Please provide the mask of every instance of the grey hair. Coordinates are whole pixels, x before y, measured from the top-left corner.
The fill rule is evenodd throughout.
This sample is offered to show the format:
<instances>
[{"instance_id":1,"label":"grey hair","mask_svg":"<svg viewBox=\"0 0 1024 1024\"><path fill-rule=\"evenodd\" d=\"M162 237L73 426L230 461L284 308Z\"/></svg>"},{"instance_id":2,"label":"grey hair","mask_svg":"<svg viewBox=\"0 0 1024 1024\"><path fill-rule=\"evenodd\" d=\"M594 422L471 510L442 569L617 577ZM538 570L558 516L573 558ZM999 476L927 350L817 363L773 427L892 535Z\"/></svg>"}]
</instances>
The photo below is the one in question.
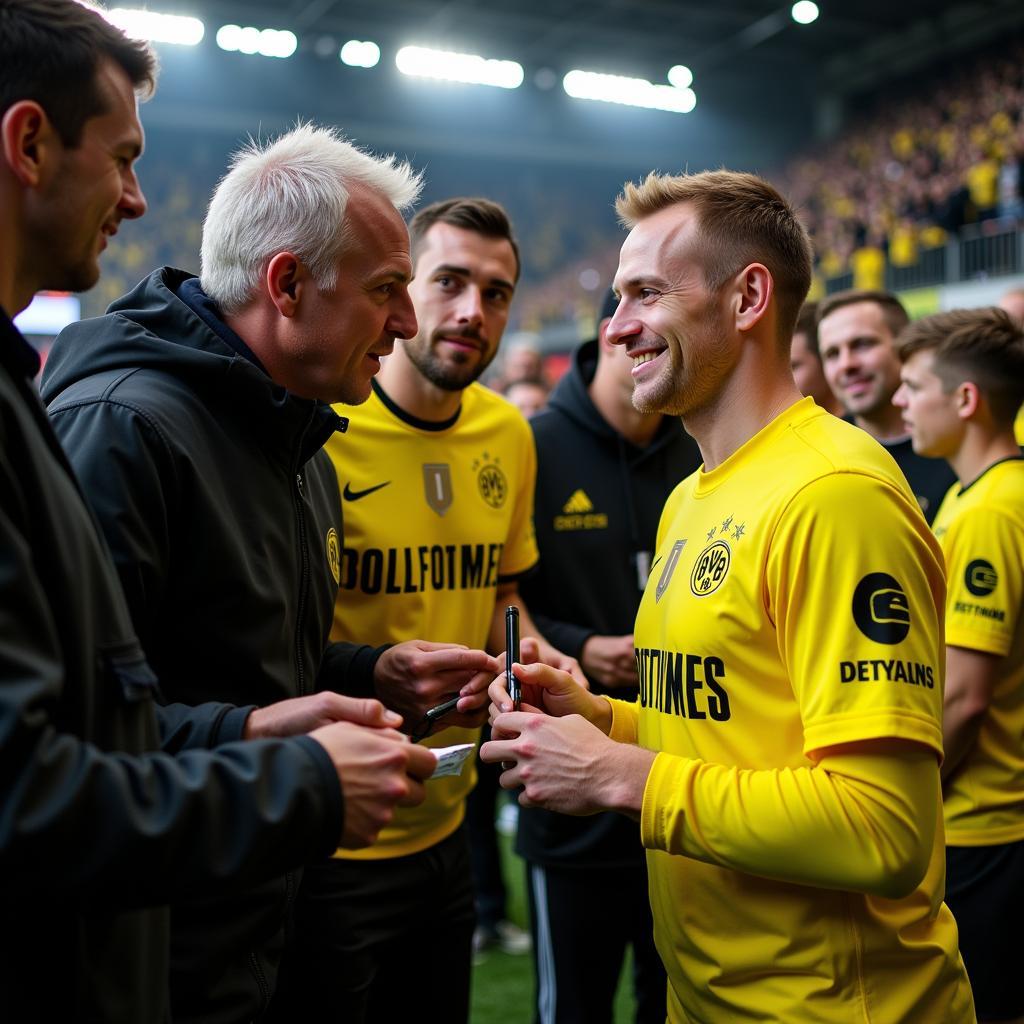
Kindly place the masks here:
<instances>
[{"instance_id":1,"label":"grey hair","mask_svg":"<svg viewBox=\"0 0 1024 1024\"><path fill-rule=\"evenodd\" d=\"M319 289L330 292L336 285L337 263L346 243L345 212L351 186L361 184L380 192L401 212L417 200L423 185L422 175L394 156L378 158L358 149L334 129L303 123L271 142L252 141L233 156L230 168L215 190L204 222L201 255L201 285L224 313L235 313L252 299L269 260L278 252L290 251L306 265Z\"/></svg>"}]
</instances>

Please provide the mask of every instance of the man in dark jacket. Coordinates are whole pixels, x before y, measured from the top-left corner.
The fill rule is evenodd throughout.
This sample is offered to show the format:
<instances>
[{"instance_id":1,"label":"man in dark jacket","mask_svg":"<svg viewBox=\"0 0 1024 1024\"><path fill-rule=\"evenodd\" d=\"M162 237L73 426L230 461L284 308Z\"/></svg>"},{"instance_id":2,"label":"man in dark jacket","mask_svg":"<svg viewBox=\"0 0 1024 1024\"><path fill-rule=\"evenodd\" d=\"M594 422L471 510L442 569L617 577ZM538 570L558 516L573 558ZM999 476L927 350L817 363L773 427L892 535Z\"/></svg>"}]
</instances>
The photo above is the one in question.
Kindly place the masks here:
<instances>
[{"instance_id":1,"label":"man in dark jacket","mask_svg":"<svg viewBox=\"0 0 1024 1024\"><path fill-rule=\"evenodd\" d=\"M339 579L342 527L339 488L324 442L349 425L326 402L360 403L395 338L415 334L416 321L406 284L411 274L407 231L398 210L417 196L421 182L408 165L370 157L327 130L304 124L271 143L240 153L212 199L204 228L202 280L167 267L155 272L98 318L70 326L56 339L42 386L52 423L82 483L112 550L136 629L167 699L188 706L212 699L262 706L333 688L366 692L406 676L436 677L433 703L493 664L489 656L453 645L425 645L415 640L388 649L328 643ZM299 880L292 874L256 889L174 906L172 918L171 1001L175 1022L247 1022L262 1013L275 986L287 912Z\"/></svg>"},{"instance_id":2,"label":"man in dark jacket","mask_svg":"<svg viewBox=\"0 0 1024 1024\"><path fill-rule=\"evenodd\" d=\"M368 842L397 798L422 799L421 779L435 762L391 730L339 722L295 739L226 744L214 752L192 748L243 735L253 710L206 706L193 717L183 710L170 725L180 750L176 757L160 751L156 678L143 657L111 559L33 388L39 358L10 322L40 288L86 289L98 279L98 255L123 219L139 217L147 208L133 166L143 146L134 93L154 86L152 53L73 0L0 0L0 479L0 916L0 1015L5 1020L64 1020L135 1023L167 1020L168 902L186 893L193 896L271 878L338 844ZM371 796L359 788L377 775L382 787Z\"/></svg>"},{"instance_id":3,"label":"man in dark jacket","mask_svg":"<svg viewBox=\"0 0 1024 1024\"><path fill-rule=\"evenodd\" d=\"M595 691L635 700L638 688L631 631L650 565L660 511L673 487L701 463L699 450L677 419L637 411L632 404L632 360L603 337L617 302L609 290L602 306L597 338L582 345L544 412L530 420L536 438L538 463L535 520L540 559L537 571L522 588L538 625L551 642L580 661ZM645 860L637 823L612 812L580 819L536 808L520 808L517 850L527 862L536 971L538 1024L598 1024L611 1021L615 990L627 945L633 945L637 1022L660 1024L665 1020L666 975L653 941Z\"/></svg>"}]
</instances>

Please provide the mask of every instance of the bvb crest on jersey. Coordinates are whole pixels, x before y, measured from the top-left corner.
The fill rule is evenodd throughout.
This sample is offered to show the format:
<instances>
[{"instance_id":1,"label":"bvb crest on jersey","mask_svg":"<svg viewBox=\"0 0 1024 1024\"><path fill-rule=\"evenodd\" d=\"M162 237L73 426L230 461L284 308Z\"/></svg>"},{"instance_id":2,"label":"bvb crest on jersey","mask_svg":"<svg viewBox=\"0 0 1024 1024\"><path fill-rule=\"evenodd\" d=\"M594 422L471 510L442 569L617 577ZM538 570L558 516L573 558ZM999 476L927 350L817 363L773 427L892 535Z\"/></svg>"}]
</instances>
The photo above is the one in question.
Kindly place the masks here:
<instances>
[{"instance_id":1,"label":"bvb crest on jersey","mask_svg":"<svg viewBox=\"0 0 1024 1024\"><path fill-rule=\"evenodd\" d=\"M693 568L690 583L692 593L696 596L706 596L716 591L726 577L731 561L731 551L728 544L722 540L717 540L705 548L698 556Z\"/></svg>"},{"instance_id":2,"label":"bvb crest on jersey","mask_svg":"<svg viewBox=\"0 0 1024 1024\"><path fill-rule=\"evenodd\" d=\"M450 468L448 464L428 463L423 465L423 472L426 502L431 509L442 517L453 504L453 492Z\"/></svg>"},{"instance_id":3,"label":"bvb crest on jersey","mask_svg":"<svg viewBox=\"0 0 1024 1024\"><path fill-rule=\"evenodd\" d=\"M326 550L326 555L329 567L336 584L340 583L340 548L338 534L335 528L331 527L328 531L325 542Z\"/></svg>"},{"instance_id":4,"label":"bvb crest on jersey","mask_svg":"<svg viewBox=\"0 0 1024 1024\"><path fill-rule=\"evenodd\" d=\"M506 477L500 466L500 457L496 457L492 460L488 453L484 452L481 458L474 460L472 469L477 472L477 482L479 493L487 505L494 509L499 509L505 504L509 490Z\"/></svg>"}]
</instances>

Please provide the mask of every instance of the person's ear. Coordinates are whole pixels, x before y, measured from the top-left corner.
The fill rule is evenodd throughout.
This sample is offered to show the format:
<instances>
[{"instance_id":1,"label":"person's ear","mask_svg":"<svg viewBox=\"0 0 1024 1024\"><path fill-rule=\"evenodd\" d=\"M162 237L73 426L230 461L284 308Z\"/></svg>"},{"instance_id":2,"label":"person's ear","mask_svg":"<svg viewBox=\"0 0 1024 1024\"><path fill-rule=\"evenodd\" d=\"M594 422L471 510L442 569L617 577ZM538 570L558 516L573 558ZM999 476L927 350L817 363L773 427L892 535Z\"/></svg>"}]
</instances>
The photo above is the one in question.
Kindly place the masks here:
<instances>
[{"instance_id":1,"label":"person's ear","mask_svg":"<svg viewBox=\"0 0 1024 1024\"><path fill-rule=\"evenodd\" d=\"M963 381L955 390L954 395L958 417L962 420L970 419L977 413L982 401L982 393L976 383L969 381Z\"/></svg>"},{"instance_id":2,"label":"person's ear","mask_svg":"<svg viewBox=\"0 0 1024 1024\"><path fill-rule=\"evenodd\" d=\"M274 255L268 263L264 278L264 283L267 294L281 316L291 318L297 314L304 292L313 284L304 265L293 253L282 251Z\"/></svg>"},{"instance_id":3,"label":"person's ear","mask_svg":"<svg viewBox=\"0 0 1024 1024\"><path fill-rule=\"evenodd\" d=\"M742 331L749 331L763 318L767 311L774 292L774 282L770 272L763 264L753 263L744 268L734 279L735 297L734 307L736 328Z\"/></svg>"},{"instance_id":4,"label":"person's ear","mask_svg":"<svg viewBox=\"0 0 1024 1024\"><path fill-rule=\"evenodd\" d=\"M56 157L56 149L60 144L56 131L40 104L31 100L20 100L9 107L0 120L0 149L7 167L21 185L30 188L37 187L44 178L47 162Z\"/></svg>"}]
</instances>

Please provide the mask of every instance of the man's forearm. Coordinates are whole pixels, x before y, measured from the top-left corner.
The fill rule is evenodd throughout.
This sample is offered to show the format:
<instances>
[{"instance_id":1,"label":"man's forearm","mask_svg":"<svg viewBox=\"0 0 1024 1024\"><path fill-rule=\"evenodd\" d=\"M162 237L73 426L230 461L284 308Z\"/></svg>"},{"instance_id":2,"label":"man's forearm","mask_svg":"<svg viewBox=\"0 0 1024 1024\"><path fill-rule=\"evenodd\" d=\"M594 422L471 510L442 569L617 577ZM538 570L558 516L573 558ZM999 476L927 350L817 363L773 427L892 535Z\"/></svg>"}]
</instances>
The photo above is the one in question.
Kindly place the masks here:
<instances>
[{"instance_id":1,"label":"man's forearm","mask_svg":"<svg viewBox=\"0 0 1024 1024\"><path fill-rule=\"evenodd\" d=\"M655 761L646 787L641 821L643 845L741 871L797 884L865 892L888 898L903 898L919 884L931 857L941 794L934 753L923 747L896 755L854 753L828 757L815 767L745 770L662 754Z\"/></svg>"}]
</instances>

